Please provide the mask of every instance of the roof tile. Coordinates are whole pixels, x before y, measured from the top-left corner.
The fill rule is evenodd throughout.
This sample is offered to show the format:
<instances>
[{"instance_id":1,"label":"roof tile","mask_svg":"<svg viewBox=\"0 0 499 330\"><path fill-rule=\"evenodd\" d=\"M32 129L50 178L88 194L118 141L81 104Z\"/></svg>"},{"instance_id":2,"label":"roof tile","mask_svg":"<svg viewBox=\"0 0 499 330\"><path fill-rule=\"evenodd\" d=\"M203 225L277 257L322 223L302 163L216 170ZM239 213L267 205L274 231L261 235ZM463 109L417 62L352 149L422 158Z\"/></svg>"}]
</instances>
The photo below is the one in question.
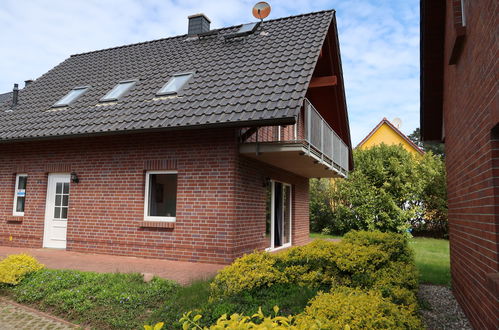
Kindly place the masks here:
<instances>
[{"instance_id":1,"label":"roof tile","mask_svg":"<svg viewBox=\"0 0 499 330\"><path fill-rule=\"evenodd\" d=\"M184 126L236 123L243 125L250 121L278 119L293 120L300 110L320 50L333 16L332 10L266 21L262 27L267 34L261 34L262 26L253 34L241 39L224 40L223 36L236 30L239 26L222 29L217 37L200 39L187 39L187 35L73 55L19 92L19 102L14 111L8 113L9 103L0 101L0 141L39 137L62 136L125 130L155 129ZM175 97L157 98L156 93L174 73L196 71L191 80ZM99 99L120 81L127 79L140 79L133 89L117 102L105 105L99 104ZM54 110L51 106L76 86L91 86L86 93L66 108Z\"/></svg>"}]
</instances>

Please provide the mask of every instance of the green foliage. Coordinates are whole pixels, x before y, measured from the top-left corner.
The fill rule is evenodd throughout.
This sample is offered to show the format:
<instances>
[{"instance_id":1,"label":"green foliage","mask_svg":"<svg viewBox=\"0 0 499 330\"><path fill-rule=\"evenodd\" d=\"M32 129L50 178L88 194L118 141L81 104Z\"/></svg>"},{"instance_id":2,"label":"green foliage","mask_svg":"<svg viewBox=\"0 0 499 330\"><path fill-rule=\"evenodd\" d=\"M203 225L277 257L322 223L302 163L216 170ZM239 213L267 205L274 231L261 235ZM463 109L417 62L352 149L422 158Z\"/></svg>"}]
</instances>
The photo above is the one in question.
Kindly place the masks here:
<instances>
[{"instance_id":1,"label":"green foliage","mask_svg":"<svg viewBox=\"0 0 499 330\"><path fill-rule=\"evenodd\" d=\"M351 232L339 243L320 240L316 240L305 246L293 247L279 254L265 254L258 252L240 258L235 263L221 271L215 278L211 285L212 290L211 301L215 302L218 300L277 285L296 285L309 288L326 290L338 286L345 286L369 289L377 288L386 297L391 297L394 301L408 305L413 304L415 291L417 290L417 272L415 268L412 252L408 246L407 239L402 235L393 233L367 232ZM257 261L260 265L253 265ZM258 268L258 272L253 271Z\"/></svg>"},{"instance_id":2,"label":"green foliage","mask_svg":"<svg viewBox=\"0 0 499 330\"><path fill-rule=\"evenodd\" d=\"M44 265L38 262L34 257L24 254L19 254L15 255L11 255L0 261L0 284L4 284L17 285L26 275L44 268Z\"/></svg>"},{"instance_id":3,"label":"green foliage","mask_svg":"<svg viewBox=\"0 0 499 330\"><path fill-rule=\"evenodd\" d=\"M310 199L309 203L310 221L310 230L313 232L320 232L329 225L331 225L331 220L334 216L333 210L331 206L334 186L330 180L322 180L312 179L310 182Z\"/></svg>"},{"instance_id":4,"label":"green foliage","mask_svg":"<svg viewBox=\"0 0 499 330\"><path fill-rule=\"evenodd\" d=\"M42 310L48 310L55 314L70 320L84 324L90 323L93 327L102 328L136 329L141 326L151 310L159 307L161 301L177 289L177 285L172 282L156 278L148 283L144 283L142 276L138 274L103 274L65 270L52 270L44 269L29 275L17 286L13 288L11 292L14 299L19 302L31 304Z\"/></svg>"},{"instance_id":5,"label":"green foliage","mask_svg":"<svg viewBox=\"0 0 499 330\"><path fill-rule=\"evenodd\" d=\"M310 190L311 200L311 227L313 231L338 234L343 234L351 230L377 230L389 232L407 233L410 227L422 231L438 232L440 236L447 231L447 212L445 177L445 168L442 158L435 156L430 152L421 157L413 156L401 146L389 146L383 144L367 149L354 151L355 170L350 173L348 178L332 180L311 180Z\"/></svg>"},{"instance_id":6,"label":"green foliage","mask_svg":"<svg viewBox=\"0 0 499 330\"><path fill-rule=\"evenodd\" d=\"M213 325L205 327L201 327L199 322L202 317L200 314L192 315L192 311L187 313L180 320L183 324L182 328L185 330L190 329L211 329L215 330L222 329L268 329L276 328L283 329L300 329L294 325L294 316L278 316L279 308L274 305L274 316L266 316L261 309L250 317L235 313L229 316L226 314L222 315ZM313 329L319 329L316 327L311 327L307 326L306 328Z\"/></svg>"},{"instance_id":7,"label":"green foliage","mask_svg":"<svg viewBox=\"0 0 499 330\"><path fill-rule=\"evenodd\" d=\"M310 303L303 313L296 317L296 325L301 329L307 328L315 322L319 324L321 329L422 329L420 321L412 307L400 306L383 297L379 292L373 291L366 291L344 287L340 287L333 290L329 293L319 293Z\"/></svg>"},{"instance_id":8,"label":"green foliage","mask_svg":"<svg viewBox=\"0 0 499 330\"><path fill-rule=\"evenodd\" d=\"M421 139L420 128L416 128L408 137L409 139L426 152L432 152L433 154L442 158L445 158L445 146L443 143L433 142L425 142L421 141Z\"/></svg>"},{"instance_id":9,"label":"green foliage","mask_svg":"<svg viewBox=\"0 0 499 330\"><path fill-rule=\"evenodd\" d=\"M363 231L352 231L343 236L343 242L364 246L375 246L390 255L390 260L395 261L401 261L409 263L413 261L413 252L409 246L407 238L404 236L391 233L385 233L377 231L373 232Z\"/></svg>"},{"instance_id":10,"label":"green foliage","mask_svg":"<svg viewBox=\"0 0 499 330\"><path fill-rule=\"evenodd\" d=\"M184 329L269 329L273 328L288 329L336 329L340 330L347 329L423 329L415 310L415 306L398 305L385 298L377 291L366 291L344 287L334 288L330 293L320 293L310 300L309 304L304 311L296 315L278 316L279 310L278 306L273 307L273 316L266 316L261 308L250 317L236 312L229 316L226 312L212 324L203 326L203 316L199 314L186 313L180 320Z\"/></svg>"},{"instance_id":11,"label":"green foliage","mask_svg":"<svg viewBox=\"0 0 499 330\"><path fill-rule=\"evenodd\" d=\"M446 178L445 164L441 158L434 156L431 152L425 154L421 161L420 159L417 176L421 179L421 191L419 201L422 207L422 212L419 217L411 220L412 225L415 234L443 238L448 237L448 216Z\"/></svg>"},{"instance_id":12,"label":"green foliage","mask_svg":"<svg viewBox=\"0 0 499 330\"><path fill-rule=\"evenodd\" d=\"M159 322L157 323L153 326L148 325L144 325L144 330L161 330L163 328L164 324L164 322Z\"/></svg>"},{"instance_id":13,"label":"green foliage","mask_svg":"<svg viewBox=\"0 0 499 330\"><path fill-rule=\"evenodd\" d=\"M250 290L256 287L270 286L272 284L285 282L286 280L276 267L274 267L276 260L273 255L263 252L257 252L243 256L236 260L232 265L221 270L217 275L211 285L212 291L214 296L229 295L236 294L246 290Z\"/></svg>"}]
</instances>

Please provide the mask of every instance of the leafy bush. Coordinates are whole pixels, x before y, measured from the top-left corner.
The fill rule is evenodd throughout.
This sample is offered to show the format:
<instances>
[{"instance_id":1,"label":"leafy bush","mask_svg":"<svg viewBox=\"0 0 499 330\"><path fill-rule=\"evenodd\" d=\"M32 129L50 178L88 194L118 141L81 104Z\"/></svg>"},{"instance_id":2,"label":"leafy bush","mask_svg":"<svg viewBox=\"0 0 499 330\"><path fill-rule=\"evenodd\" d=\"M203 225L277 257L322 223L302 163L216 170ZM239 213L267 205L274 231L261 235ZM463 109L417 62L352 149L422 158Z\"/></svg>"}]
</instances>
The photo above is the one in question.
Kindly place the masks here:
<instances>
[{"instance_id":1,"label":"leafy bush","mask_svg":"<svg viewBox=\"0 0 499 330\"><path fill-rule=\"evenodd\" d=\"M276 260L274 256L264 252L256 252L244 256L238 259L230 266L223 269L218 273L211 286L212 290L214 296L227 296L239 293L243 291L265 286L269 286L276 283L280 283L286 280L275 266Z\"/></svg>"},{"instance_id":2,"label":"leafy bush","mask_svg":"<svg viewBox=\"0 0 499 330\"><path fill-rule=\"evenodd\" d=\"M203 328L206 329L236 329L240 330L249 329L269 329L274 328L295 329L299 329L294 324L294 317L290 316L286 317L277 315L279 310L277 306L274 306L275 316L265 316L261 309L250 317L235 313L229 316L226 314L222 315L213 325ZM199 314L192 316L192 312L188 312L180 320L183 325L183 329L203 329L200 325L199 321L203 316ZM306 327L310 329L314 327Z\"/></svg>"},{"instance_id":3,"label":"leafy bush","mask_svg":"<svg viewBox=\"0 0 499 330\"><path fill-rule=\"evenodd\" d=\"M316 240L305 246L293 247L279 254L269 254L258 252L240 258L233 264L223 269L215 278L211 285L211 302L235 296L276 285L295 285L318 290L327 290L339 286L368 289L377 289L386 297L390 297L393 301L407 305L413 305L415 301L415 294L417 290L417 275L412 252L409 247L407 239L403 235L392 233L370 232L351 232L339 243L321 240Z\"/></svg>"},{"instance_id":4,"label":"leafy bush","mask_svg":"<svg viewBox=\"0 0 499 330\"><path fill-rule=\"evenodd\" d=\"M413 262L414 256L413 251L409 246L407 238L401 235L390 233L385 233L377 231L372 232L366 231L352 231L343 236L343 242L363 246L376 246L381 250L389 254L389 259L393 261Z\"/></svg>"},{"instance_id":5,"label":"leafy bush","mask_svg":"<svg viewBox=\"0 0 499 330\"><path fill-rule=\"evenodd\" d=\"M150 313L152 309L159 308L162 301L168 298L179 286L173 282L157 278L147 283L143 282L143 277L139 274L103 274L66 270L54 270L44 269L29 275L17 286L11 290L12 297L19 302L28 303L42 310L46 310L70 320L85 324L90 324L96 328L106 328L135 329L141 326Z\"/></svg>"},{"instance_id":6,"label":"leafy bush","mask_svg":"<svg viewBox=\"0 0 499 330\"><path fill-rule=\"evenodd\" d=\"M24 254L18 254L16 255L11 255L0 261L0 283L10 284L13 285L17 285L26 275L44 268L44 265L38 262L34 257Z\"/></svg>"},{"instance_id":7,"label":"leafy bush","mask_svg":"<svg viewBox=\"0 0 499 330\"><path fill-rule=\"evenodd\" d=\"M321 329L422 329L421 324L413 309L405 306L399 306L395 304L388 299L382 297L381 293L374 291L364 291L357 289L339 287L328 293L320 293L313 299L303 313L296 316L296 324L300 329L309 328L311 324L319 324Z\"/></svg>"},{"instance_id":8,"label":"leafy bush","mask_svg":"<svg viewBox=\"0 0 499 330\"><path fill-rule=\"evenodd\" d=\"M344 287L339 287L328 293L320 293L311 300L303 312L296 315L278 316L279 308L274 306L274 316L265 316L261 309L251 316L235 313L228 317L225 313L213 324L204 327L204 329L268 329L272 328L293 329L336 329L340 330L347 329L423 329L413 307L399 306L375 291L365 291ZM192 315L192 312L187 312L180 321L185 329L197 329L202 328L202 314Z\"/></svg>"},{"instance_id":9,"label":"leafy bush","mask_svg":"<svg viewBox=\"0 0 499 330\"><path fill-rule=\"evenodd\" d=\"M268 314L272 312L274 306L278 305L283 313L288 314L296 314L302 312L309 300L313 298L317 293L318 289L299 286L294 284L276 284L269 287L264 287L242 292L238 294L227 297L220 297L217 299L213 299L207 304L197 311L203 315L203 319L199 322L206 327L215 322L221 315L225 314L230 315L234 313L242 315L252 315L261 309L263 313Z\"/></svg>"},{"instance_id":10,"label":"leafy bush","mask_svg":"<svg viewBox=\"0 0 499 330\"><path fill-rule=\"evenodd\" d=\"M447 204L445 167L442 158L429 152L422 157L413 156L401 146L389 146L382 144L365 150L358 149L354 151L355 170L346 179L326 180L311 180L310 187L310 226L312 231L333 234L343 234L351 230L375 230L406 233L411 227L416 233L442 237L447 231Z\"/></svg>"}]
</instances>

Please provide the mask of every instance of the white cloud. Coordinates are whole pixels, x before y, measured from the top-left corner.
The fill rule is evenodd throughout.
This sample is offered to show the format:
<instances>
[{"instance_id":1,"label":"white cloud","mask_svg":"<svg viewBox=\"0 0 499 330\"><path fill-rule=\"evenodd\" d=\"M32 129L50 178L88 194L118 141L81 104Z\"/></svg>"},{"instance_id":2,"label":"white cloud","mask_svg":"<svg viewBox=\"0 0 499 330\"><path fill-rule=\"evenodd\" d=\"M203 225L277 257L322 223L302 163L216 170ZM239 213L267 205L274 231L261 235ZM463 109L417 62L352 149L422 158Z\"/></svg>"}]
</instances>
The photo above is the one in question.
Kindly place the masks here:
<instances>
[{"instance_id":1,"label":"white cloud","mask_svg":"<svg viewBox=\"0 0 499 330\"><path fill-rule=\"evenodd\" d=\"M44 0L1 0L0 5L0 93L11 90L13 83L40 76L72 54L182 34L187 31L187 15L203 12L212 20L212 27L220 27L253 21L250 9L257 0L165 0ZM351 0L347 1L319 0L314 1L304 0L290 1L270 1L272 8L271 18L279 17L332 8L337 10L343 65L353 144L357 143L384 117L391 119L399 116L403 121L402 131L409 134L419 124L419 16L417 0L402 1L394 0Z\"/></svg>"}]
</instances>

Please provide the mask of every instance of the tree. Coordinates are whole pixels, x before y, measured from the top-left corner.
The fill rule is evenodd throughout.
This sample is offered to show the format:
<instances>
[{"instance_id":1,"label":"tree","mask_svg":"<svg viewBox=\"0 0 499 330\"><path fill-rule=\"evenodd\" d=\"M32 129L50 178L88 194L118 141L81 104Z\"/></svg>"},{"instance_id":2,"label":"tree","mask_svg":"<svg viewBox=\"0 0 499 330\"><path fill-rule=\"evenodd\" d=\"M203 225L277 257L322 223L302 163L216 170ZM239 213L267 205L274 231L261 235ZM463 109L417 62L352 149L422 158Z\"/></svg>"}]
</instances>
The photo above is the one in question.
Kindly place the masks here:
<instances>
[{"instance_id":1,"label":"tree","mask_svg":"<svg viewBox=\"0 0 499 330\"><path fill-rule=\"evenodd\" d=\"M441 158L445 158L445 146L443 143L425 142L421 141L421 137L420 128L416 128L408 137L411 141L421 148L426 152L430 151L434 154L443 157Z\"/></svg>"},{"instance_id":2,"label":"tree","mask_svg":"<svg viewBox=\"0 0 499 330\"><path fill-rule=\"evenodd\" d=\"M429 152L421 158L411 154L401 146L389 146L383 144L364 150L354 150L355 170L350 173L348 178L331 180L312 180L311 187L311 230L316 231L325 230L331 233L342 234L352 229L363 230L375 230L399 232L406 232L410 228L416 229L420 232L438 229L439 233L446 232L447 214L445 179L445 170L442 158Z\"/></svg>"},{"instance_id":3,"label":"tree","mask_svg":"<svg viewBox=\"0 0 499 330\"><path fill-rule=\"evenodd\" d=\"M416 218L412 219L411 223L415 233L427 236L444 237L448 237L447 199L446 178L445 163L441 157L433 155L432 152L427 152L419 162L417 178L418 177L422 185L419 199L423 213Z\"/></svg>"}]
</instances>

